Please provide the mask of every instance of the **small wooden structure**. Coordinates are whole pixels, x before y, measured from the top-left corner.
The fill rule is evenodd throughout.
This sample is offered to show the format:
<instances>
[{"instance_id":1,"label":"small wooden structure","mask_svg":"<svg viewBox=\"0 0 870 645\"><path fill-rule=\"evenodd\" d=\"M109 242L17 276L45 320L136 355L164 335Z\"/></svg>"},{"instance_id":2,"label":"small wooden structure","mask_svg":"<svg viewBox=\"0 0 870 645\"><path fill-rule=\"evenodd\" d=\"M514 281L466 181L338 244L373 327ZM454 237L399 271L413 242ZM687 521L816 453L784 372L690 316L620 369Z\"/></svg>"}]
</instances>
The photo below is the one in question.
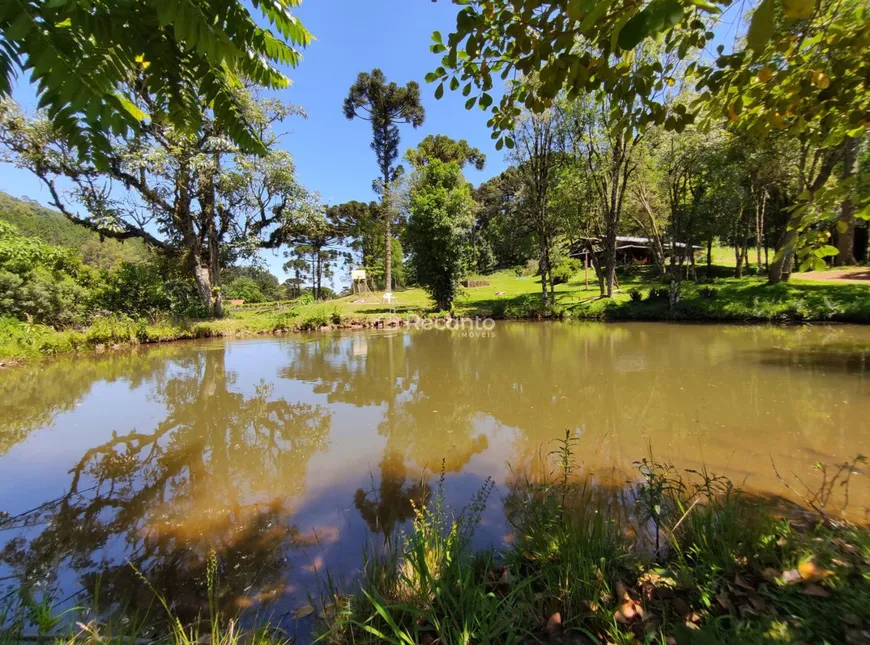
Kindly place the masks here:
<instances>
[{"instance_id":1,"label":"small wooden structure","mask_svg":"<svg viewBox=\"0 0 870 645\"><path fill-rule=\"evenodd\" d=\"M243 305L246 301L243 299L231 299L229 302L230 305L235 306Z\"/></svg>"},{"instance_id":2,"label":"small wooden structure","mask_svg":"<svg viewBox=\"0 0 870 645\"><path fill-rule=\"evenodd\" d=\"M366 271L361 269L355 269L351 271L352 293L356 294L361 293L368 292L369 288L367 282Z\"/></svg>"},{"instance_id":3,"label":"small wooden structure","mask_svg":"<svg viewBox=\"0 0 870 645\"><path fill-rule=\"evenodd\" d=\"M645 237L616 236L617 250L617 262L622 265L644 265L656 262L653 247L653 241ZM589 263L587 242L591 244L593 252L597 255L604 255L602 239L598 237L579 238L577 242L569 248L569 256L583 260L587 268ZM670 245L667 240L663 240L663 250L666 256L670 253ZM702 251L702 247L694 244L692 248L696 256ZM685 248L685 243L676 242L675 246L680 249Z\"/></svg>"},{"instance_id":4,"label":"small wooden structure","mask_svg":"<svg viewBox=\"0 0 870 645\"><path fill-rule=\"evenodd\" d=\"M488 280L463 280L459 282L463 287L470 288L488 286L491 284Z\"/></svg>"}]
</instances>

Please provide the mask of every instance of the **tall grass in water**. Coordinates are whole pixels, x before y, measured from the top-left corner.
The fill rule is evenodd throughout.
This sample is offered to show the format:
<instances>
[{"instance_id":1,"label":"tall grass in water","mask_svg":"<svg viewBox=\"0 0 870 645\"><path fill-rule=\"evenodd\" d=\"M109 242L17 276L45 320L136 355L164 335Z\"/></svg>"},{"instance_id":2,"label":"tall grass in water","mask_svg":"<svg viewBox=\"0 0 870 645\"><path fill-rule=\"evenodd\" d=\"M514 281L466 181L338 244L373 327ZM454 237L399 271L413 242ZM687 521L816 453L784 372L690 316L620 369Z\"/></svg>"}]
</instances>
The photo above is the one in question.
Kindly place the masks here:
<instances>
[{"instance_id":1,"label":"tall grass in water","mask_svg":"<svg viewBox=\"0 0 870 645\"><path fill-rule=\"evenodd\" d=\"M442 476L437 496L419 511L410 532L385 556L369 557L359 593L342 598L341 609L327 619L320 639L332 643L388 642L401 645L533 642L543 640L572 643L772 643L784 642L863 643L870 641L870 532L860 528L808 522L797 525L778 517L725 479L703 469L680 471L651 457L636 463L637 477L625 486L598 486L578 476L573 439L568 433L549 456L546 474L535 479L525 477L512 486L504 504L514 540L501 551L474 552L466 536L474 526L492 486L490 481L458 517L444 509Z\"/></svg>"},{"instance_id":2,"label":"tall grass in water","mask_svg":"<svg viewBox=\"0 0 870 645\"><path fill-rule=\"evenodd\" d=\"M118 621L106 620L94 616L97 612L79 606L57 613L51 594L45 594L38 602L27 588L19 589L15 603L10 602L0 610L0 645L12 645L18 643L52 643L59 645L288 645L290 640L278 627L266 624L251 630L242 630L236 618L224 616L219 610L217 592L218 559L214 552L210 555L206 572L208 595L208 615L187 625L183 624L164 597L155 590L145 576L136 570L141 583L151 589L157 602L166 611L166 629L160 634L144 626L152 607L147 608L140 621L132 621L126 617Z\"/></svg>"},{"instance_id":3,"label":"tall grass in water","mask_svg":"<svg viewBox=\"0 0 870 645\"><path fill-rule=\"evenodd\" d=\"M327 620L321 639L334 643L384 642L399 645L416 645L420 643L519 643L527 633L526 620L514 610L525 587L521 584L506 584L507 570L502 566L500 576L496 555L490 551L474 553L470 542L495 484L490 478L484 482L466 507L457 513L446 504L443 472L428 503L416 508L411 532L397 538L384 555L368 555L359 594L351 597L342 610Z\"/></svg>"},{"instance_id":4,"label":"tall grass in water","mask_svg":"<svg viewBox=\"0 0 870 645\"><path fill-rule=\"evenodd\" d=\"M513 576L529 582L523 597L523 605L531 622L538 631L572 629L592 637L612 621L611 613L603 609L602 598L612 597L614 582L627 573L628 543L622 531L623 501L619 499L619 492L595 486L586 479L575 477L574 439L567 433L550 456L554 469L539 481L526 479L513 489L506 505L508 519L514 530L513 546L505 555L506 566Z\"/></svg>"}]
</instances>

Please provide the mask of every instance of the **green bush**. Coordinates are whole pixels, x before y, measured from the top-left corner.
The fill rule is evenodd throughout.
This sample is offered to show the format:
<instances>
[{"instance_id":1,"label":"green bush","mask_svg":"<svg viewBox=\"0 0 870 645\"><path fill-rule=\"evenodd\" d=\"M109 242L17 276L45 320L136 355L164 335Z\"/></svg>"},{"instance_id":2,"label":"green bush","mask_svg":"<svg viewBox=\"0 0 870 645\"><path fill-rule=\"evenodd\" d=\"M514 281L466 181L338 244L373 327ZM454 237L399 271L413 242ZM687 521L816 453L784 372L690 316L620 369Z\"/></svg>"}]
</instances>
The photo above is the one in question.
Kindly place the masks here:
<instances>
[{"instance_id":1,"label":"green bush","mask_svg":"<svg viewBox=\"0 0 870 645\"><path fill-rule=\"evenodd\" d=\"M639 302L643 299L643 294L637 289L632 289L628 292L632 302Z\"/></svg>"},{"instance_id":2,"label":"green bush","mask_svg":"<svg viewBox=\"0 0 870 645\"><path fill-rule=\"evenodd\" d=\"M80 257L71 250L46 244L40 240L21 236L14 227L0 220L0 316L10 316L23 320L52 325L63 326L85 323L92 301L94 288L99 284L99 272L83 265Z\"/></svg>"},{"instance_id":3,"label":"green bush","mask_svg":"<svg viewBox=\"0 0 870 645\"><path fill-rule=\"evenodd\" d=\"M224 287L223 292L225 299L241 299L248 303L261 303L267 300L256 281L252 278L247 276L241 276L231 281Z\"/></svg>"},{"instance_id":4,"label":"green bush","mask_svg":"<svg viewBox=\"0 0 870 645\"><path fill-rule=\"evenodd\" d=\"M554 285L566 283L578 273L582 267L582 263L573 258L564 258L557 263L551 270L551 277Z\"/></svg>"},{"instance_id":5,"label":"green bush","mask_svg":"<svg viewBox=\"0 0 870 645\"><path fill-rule=\"evenodd\" d=\"M106 273L103 286L96 298L98 304L103 310L131 315L153 314L159 311L168 311L172 309L172 300L165 287L165 277L158 266L127 263L123 263L114 271Z\"/></svg>"},{"instance_id":6,"label":"green bush","mask_svg":"<svg viewBox=\"0 0 870 645\"><path fill-rule=\"evenodd\" d=\"M702 298L707 299L714 299L718 293L718 291L716 288L709 286L703 286L698 289L698 293Z\"/></svg>"},{"instance_id":7,"label":"green bush","mask_svg":"<svg viewBox=\"0 0 870 645\"><path fill-rule=\"evenodd\" d=\"M331 320L331 314L326 307L318 307L308 312L299 323L299 328L303 330L316 330L328 325Z\"/></svg>"},{"instance_id":8,"label":"green bush","mask_svg":"<svg viewBox=\"0 0 870 645\"><path fill-rule=\"evenodd\" d=\"M669 298L669 287L654 287L649 290L647 298L648 300L665 299Z\"/></svg>"}]
</instances>

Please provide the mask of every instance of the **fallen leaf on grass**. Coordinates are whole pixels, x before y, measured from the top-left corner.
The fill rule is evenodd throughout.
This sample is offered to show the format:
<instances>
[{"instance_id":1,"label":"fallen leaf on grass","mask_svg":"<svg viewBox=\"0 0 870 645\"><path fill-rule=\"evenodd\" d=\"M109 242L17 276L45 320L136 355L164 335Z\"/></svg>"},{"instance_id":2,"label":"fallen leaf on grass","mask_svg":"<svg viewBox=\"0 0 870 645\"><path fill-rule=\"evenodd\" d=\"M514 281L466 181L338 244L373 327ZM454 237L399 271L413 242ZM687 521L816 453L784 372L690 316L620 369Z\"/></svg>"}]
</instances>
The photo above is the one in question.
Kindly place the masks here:
<instances>
[{"instance_id":1,"label":"fallen leaf on grass","mask_svg":"<svg viewBox=\"0 0 870 645\"><path fill-rule=\"evenodd\" d=\"M739 574L735 574L734 581L735 585L743 588L748 590L752 590L754 588L746 582Z\"/></svg>"},{"instance_id":2,"label":"fallen leaf on grass","mask_svg":"<svg viewBox=\"0 0 870 645\"><path fill-rule=\"evenodd\" d=\"M866 630L854 629L846 630L845 638L848 645L865 645L870 644L870 634Z\"/></svg>"},{"instance_id":3,"label":"fallen leaf on grass","mask_svg":"<svg viewBox=\"0 0 870 645\"><path fill-rule=\"evenodd\" d=\"M801 578L806 581L813 582L817 582L834 574L833 572L823 568L819 567L814 563L810 561L799 563L798 571Z\"/></svg>"},{"instance_id":4,"label":"fallen leaf on grass","mask_svg":"<svg viewBox=\"0 0 870 645\"><path fill-rule=\"evenodd\" d=\"M835 545L839 547L842 551L849 554L853 554L857 552L857 548L853 545L844 541L842 538L834 538L831 542Z\"/></svg>"},{"instance_id":5,"label":"fallen leaf on grass","mask_svg":"<svg viewBox=\"0 0 870 645\"><path fill-rule=\"evenodd\" d=\"M322 619L326 619L334 617L335 613L335 603L330 603L325 605L322 610L317 615Z\"/></svg>"},{"instance_id":6,"label":"fallen leaf on grass","mask_svg":"<svg viewBox=\"0 0 870 645\"><path fill-rule=\"evenodd\" d=\"M690 612L690 608L687 602L683 599L677 596L672 603L674 608L678 614L684 616Z\"/></svg>"},{"instance_id":7,"label":"fallen leaf on grass","mask_svg":"<svg viewBox=\"0 0 870 645\"><path fill-rule=\"evenodd\" d=\"M546 624L545 630L550 637L556 634L561 631L562 625L561 614L557 612L551 615Z\"/></svg>"},{"instance_id":8,"label":"fallen leaf on grass","mask_svg":"<svg viewBox=\"0 0 870 645\"><path fill-rule=\"evenodd\" d=\"M822 598L826 598L830 596L830 593L826 590L818 585L810 583L803 588L802 592L806 595Z\"/></svg>"},{"instance_id":9,"label":"fallen leaf on grass","mask_svg":"<svg viewBox=\"0 0 870 645\"><path fill-rule=\"evenodd\" d=\"M315 610L313 606L309 604L305 604L297 609L294 615L296 619L304 618L312 614Z\"/></svg>"},{"instance_id":10,"label":"fallen leaf on grass","mask_svg":"<svg viewBox=\"0 0 870 645\"><path fill-rule=\"evenodd\" d=\"M724 610L728 611L731 605L729 599L725 596L720 594L721 595L716 595L716 599L719 604Z\"/></svg>"},{"instance_id":11,"label":"fallen leaf on grass","mask_svg":"<svg viewBox=\"0 0 870 645\"><path fill-rule=\"evenodd\" d=\"M617 598L621 601L625 600L629 600L627 589L625 585L622 581L617 581L615 584L615 591Z\"/></svg>"},{"instance_id":12,"label":"fallen leaf on grass","mask_svg":"<svg viewBox=\"0 0 870 645\"><path fill-rule=\"evenodd\" d=\"M784 571L781 578L782 581L787 584L793 584L801 581L802 579L800 574L797 569L789 569L791 570Z\"/></svg>"},{"instance_id":13,"label":"fallen leaf on grass","mask_svg":"<svg viewBox=\"0 0 870 645\"><path fill-rule=\"evenodd\" d=\"M755 611L762 612L768 609L768 603L763 599L760 596L754 595L749 597L749 601Z\"/></svg>"}]
</instances>

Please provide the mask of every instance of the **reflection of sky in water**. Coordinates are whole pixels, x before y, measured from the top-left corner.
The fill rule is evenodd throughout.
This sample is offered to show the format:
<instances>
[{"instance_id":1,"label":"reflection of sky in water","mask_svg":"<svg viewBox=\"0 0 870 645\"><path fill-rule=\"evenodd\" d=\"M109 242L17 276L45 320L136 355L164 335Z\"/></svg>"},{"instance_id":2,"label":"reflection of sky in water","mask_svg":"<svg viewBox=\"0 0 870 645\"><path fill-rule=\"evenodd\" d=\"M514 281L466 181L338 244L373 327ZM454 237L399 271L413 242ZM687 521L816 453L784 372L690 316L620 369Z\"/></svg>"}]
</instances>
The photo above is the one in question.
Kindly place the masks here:
<instances>
[{"instance_id":1,"label":"reflection of sky in water","mask_svg":"<svg viewBox=\"0 0 870 645\"><path fill-rule=\"evenodd\" d=\"M480 544L500 544L506 532L501 501L515 472L541 471L541 458L568 429L577 440L577 454L587 472L605 479L615 466L624 472L652 446L657 458L694 468L702 463L752 487L783 493L768 467L772 456L785 472L809 473L815 461L835 461L870 451L870 393L865 354L807 351L868 345L869 330L851 327L804 329L740 328L719 326L499 324L492 339L459 339L447 332L388 332L182 343L99 356L67 357L0 373L4 409L0 430L0 507L14 515L67 493L78 466L79 514L66 519L52 506L33 527L0 533L0 547L22 536L26 568L61 563L58 580L63 596L87 584L83 574L123 562L149 550L141 567L155 567L182 605L202 598L197 569L211 545L219 546L230 567L223 573L238 605L280 616L304 601L325 568L350 581L361 565L361 544L384 540L366 524L397 534L412 514L406 497L446 468L448 501L459 508L489 475L498 483L475 540ZM106 446L131 432L161 435L125 459L122 443L110 452ZM34 542L58 517L69 525L56 543ZM111 523L101 541L89 540L85 521ZM866 506L870 490L852 489L853 503ZM97 491L89 491L101 474L106 480ZM0 562L0 578L14 571ZM160 492L139 499L151 487Z\"/></svg>"}]
</instances>

